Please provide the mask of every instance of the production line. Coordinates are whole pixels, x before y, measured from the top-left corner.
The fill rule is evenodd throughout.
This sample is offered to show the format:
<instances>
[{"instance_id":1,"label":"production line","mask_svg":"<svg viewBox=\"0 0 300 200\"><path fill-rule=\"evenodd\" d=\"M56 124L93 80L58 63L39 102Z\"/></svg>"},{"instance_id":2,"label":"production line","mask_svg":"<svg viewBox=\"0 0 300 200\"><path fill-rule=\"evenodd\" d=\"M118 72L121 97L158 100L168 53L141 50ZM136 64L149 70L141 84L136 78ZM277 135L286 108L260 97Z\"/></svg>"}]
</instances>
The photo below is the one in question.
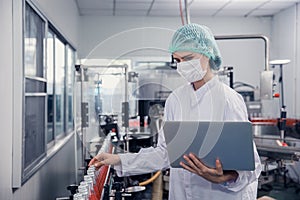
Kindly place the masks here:
<instances>
[{"instance_id":1,"label":"production line","mask_svg":"<svg viewBox=\"0 0 300 200\"><path fill-rule=\"evenodd\" d=\"M86 173L93 171L93 182L92 186L87 186L88 190L77 190L75 185L73 189L74 199L144 199L156 199L167 198L169 174L168 170L143 175L120 178L116 174L115 170L110 166L102 166L98 172L92 165L89 169L87 165L92 157L101 152L107 152L120 153L127 152L136 153L142 148L155 147L157 142L157 132L162 127L165 101L171 91L166 89L172 87L166 84L156 84L162 81L157 78L143 76L137 72L128 72L128 65L113 65L110 69L117 68L122 69L118 76L125 76L119 80L124 81L124 102L119 101L121 107L120 112L106 114L102 112L103 98L95 99L87 104L94 104L96 112L92 112L96 120L89 118L91 115L88 111L82 115L86 117L82 133L88 134L89 128L93 122L97 124L96 130L98 134L88 142L83 134L83 139L82 144L85 148L83 154L85 159L84 164L87 170ZM259 180L258 189L262 189L267 184L278 181L281 176L284 180L283 188L287 186L287 175L288 169L286 165L299 161L300 155L300 133L299 129L300 123L299 119L287 119L282 105L281 114L278 118L271 119L263 117L262 111L264 106L263 99L274 99L273 76L270 70L265 70L261 76L261 94L260 98L254 98L255 92L255 88L243 83L234 83L233 80L234 67L225 67L219 73L219 77L223 76L227 80L231 87L236 88L239 93L243 96L246 103L250 120L253 126L253 137L263 165L263 170ZM78 77L83 77L88 76L89 70L91 76L97 75L99 80L99 73L94 72L102 66L77 66ZM172 62L166 62L164 68L160 73L172 73ZM138 100L129 102L128 97L129 91L136 95ZM90 86L83 86L85 81L81 81L81 88ZM244 87L249 88L244 91L239 88ZM86 102L81 102L82 105L86 106ZM131 112L132 107L137 110ZM159 195L159 197L153 197L153 195ZM135 84L135 86L130 86L130 84ZM130 113L135 113L132 117ZM101 74L104 76L108 74Z\"/></svg>"}]
</instances>

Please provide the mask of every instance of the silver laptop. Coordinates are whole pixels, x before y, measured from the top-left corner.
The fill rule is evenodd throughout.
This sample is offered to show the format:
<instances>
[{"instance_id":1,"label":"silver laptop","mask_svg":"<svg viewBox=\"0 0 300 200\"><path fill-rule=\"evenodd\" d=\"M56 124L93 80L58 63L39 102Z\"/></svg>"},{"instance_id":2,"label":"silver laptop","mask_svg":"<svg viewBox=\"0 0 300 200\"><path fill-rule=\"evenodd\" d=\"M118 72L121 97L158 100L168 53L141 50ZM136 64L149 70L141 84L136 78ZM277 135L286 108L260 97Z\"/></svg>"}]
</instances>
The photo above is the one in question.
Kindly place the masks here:
<instances>
[{"instance_id":1,"label":"silver laptop","mask_svg":"<svg viewBox=\"0 0 300 200\"><path fill-rule=\"evenodd\" d=\"M224 122L192 121L165 121L163 127L163 128L169 159L172 167L177 168L181 167L179 163L184 160L182 156L191 152L198 156L207 166L214 168L216 159L219 158L222 164L223 170L242 170L251 171L255 169L254 153L253 148L253 143L252 124L249 122L234 122L228 121Z\"/></svg>"}]
</instances>

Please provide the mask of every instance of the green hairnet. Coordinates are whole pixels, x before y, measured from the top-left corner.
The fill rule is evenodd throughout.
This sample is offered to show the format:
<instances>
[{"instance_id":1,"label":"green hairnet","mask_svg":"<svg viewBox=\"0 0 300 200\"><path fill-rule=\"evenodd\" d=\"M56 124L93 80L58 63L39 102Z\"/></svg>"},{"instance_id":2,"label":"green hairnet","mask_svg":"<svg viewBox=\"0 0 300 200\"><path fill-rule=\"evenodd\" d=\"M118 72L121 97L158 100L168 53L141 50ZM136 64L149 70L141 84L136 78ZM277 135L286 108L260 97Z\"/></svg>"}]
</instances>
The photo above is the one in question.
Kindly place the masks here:
<instances>
[{"instance_id":1,"label":"green hairnet","mask_svg":"<svg viewBox=\"0 0 300 200\"><path fill-rule=\"evenodd\" d=\"M210 67L215 70L219 70L221 63L221 55L213 35L209 28L205 26L196 24L187 24L178 29L174 34L169 48L170 53L187 51L190 52L200 53L206 56L210 59Z\"/></svg>"}]
</instances>

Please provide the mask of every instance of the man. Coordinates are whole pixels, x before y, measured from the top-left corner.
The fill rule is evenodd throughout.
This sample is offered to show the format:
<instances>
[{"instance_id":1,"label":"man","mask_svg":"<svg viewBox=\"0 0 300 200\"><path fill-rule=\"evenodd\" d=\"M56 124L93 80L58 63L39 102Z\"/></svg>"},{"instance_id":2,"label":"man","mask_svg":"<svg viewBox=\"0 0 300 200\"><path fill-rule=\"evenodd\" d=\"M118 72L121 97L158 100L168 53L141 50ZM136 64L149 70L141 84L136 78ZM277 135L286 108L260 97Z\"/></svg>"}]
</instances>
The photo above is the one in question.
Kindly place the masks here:
<instances>
[{"instance_id":1,"label":"man","mask_svg":"<svg viewBox=\"0 0 300 200\"><path fill-rule=\"evenodd\" d=\"M245 104L242 97L232 89L220 82L214 72L219 69L221 62L221 58L220 53L213 35L207 27L195 24L189 24L182 27L175 32L170 47L170 51L177 62L177 71L188 83L178 88L170 94L165 105L165 120L185 121L247 121L247 113ZM260 160L254 144L255 167L255 171L223 171L221 161L217 159L215 164L216 168L210 168L204 165L199 158L192 153L183 157L185 161L180 163L183 168L171 168L170 173L170 178L169 199L174 200L218 199L239 200L243 199L252 200L256 199L258 178L261 171L261 167ZM166 149L166 145L163 134L159 133L157 148L149 147L151 148L141 149L139 153L131 153L115 155L109 154L99 154L89 163L98 166L105 164L115 165L118 175L123 176L142 174L164 169L169 167L169 162Z\"/></svg>"}]
</instances>

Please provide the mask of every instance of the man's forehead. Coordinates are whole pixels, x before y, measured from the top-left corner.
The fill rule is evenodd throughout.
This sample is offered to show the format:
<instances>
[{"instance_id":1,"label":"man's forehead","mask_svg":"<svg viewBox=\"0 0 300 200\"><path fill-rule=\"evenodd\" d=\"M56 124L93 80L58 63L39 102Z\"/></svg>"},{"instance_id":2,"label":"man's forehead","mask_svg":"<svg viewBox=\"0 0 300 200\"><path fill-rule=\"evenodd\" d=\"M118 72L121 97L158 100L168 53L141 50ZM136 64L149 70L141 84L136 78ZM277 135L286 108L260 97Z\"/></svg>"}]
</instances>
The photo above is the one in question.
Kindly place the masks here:
<instances>
[{"instance_id":1,"label":"man's forehead","mask_svg":"<svg viewBox=\"0 0 300 200\"><path fill-rule=\"evenodd\" d=\"M188 55L195 54L192 52L174 52L172 55L175 57L183 57Z\"/></svg>"},{"instance_id":2,"label":"man's forehead","mask_svg":"<svg viewBox=\"0 0 300 200\"><path fill-rule=\"evenodd\" d=\"M173 57L181 57L179 58L184 57L190 55L201 55L203 54L192 52L175 52L171 55L173 55Z\"/></svg>"}]
</instances>

